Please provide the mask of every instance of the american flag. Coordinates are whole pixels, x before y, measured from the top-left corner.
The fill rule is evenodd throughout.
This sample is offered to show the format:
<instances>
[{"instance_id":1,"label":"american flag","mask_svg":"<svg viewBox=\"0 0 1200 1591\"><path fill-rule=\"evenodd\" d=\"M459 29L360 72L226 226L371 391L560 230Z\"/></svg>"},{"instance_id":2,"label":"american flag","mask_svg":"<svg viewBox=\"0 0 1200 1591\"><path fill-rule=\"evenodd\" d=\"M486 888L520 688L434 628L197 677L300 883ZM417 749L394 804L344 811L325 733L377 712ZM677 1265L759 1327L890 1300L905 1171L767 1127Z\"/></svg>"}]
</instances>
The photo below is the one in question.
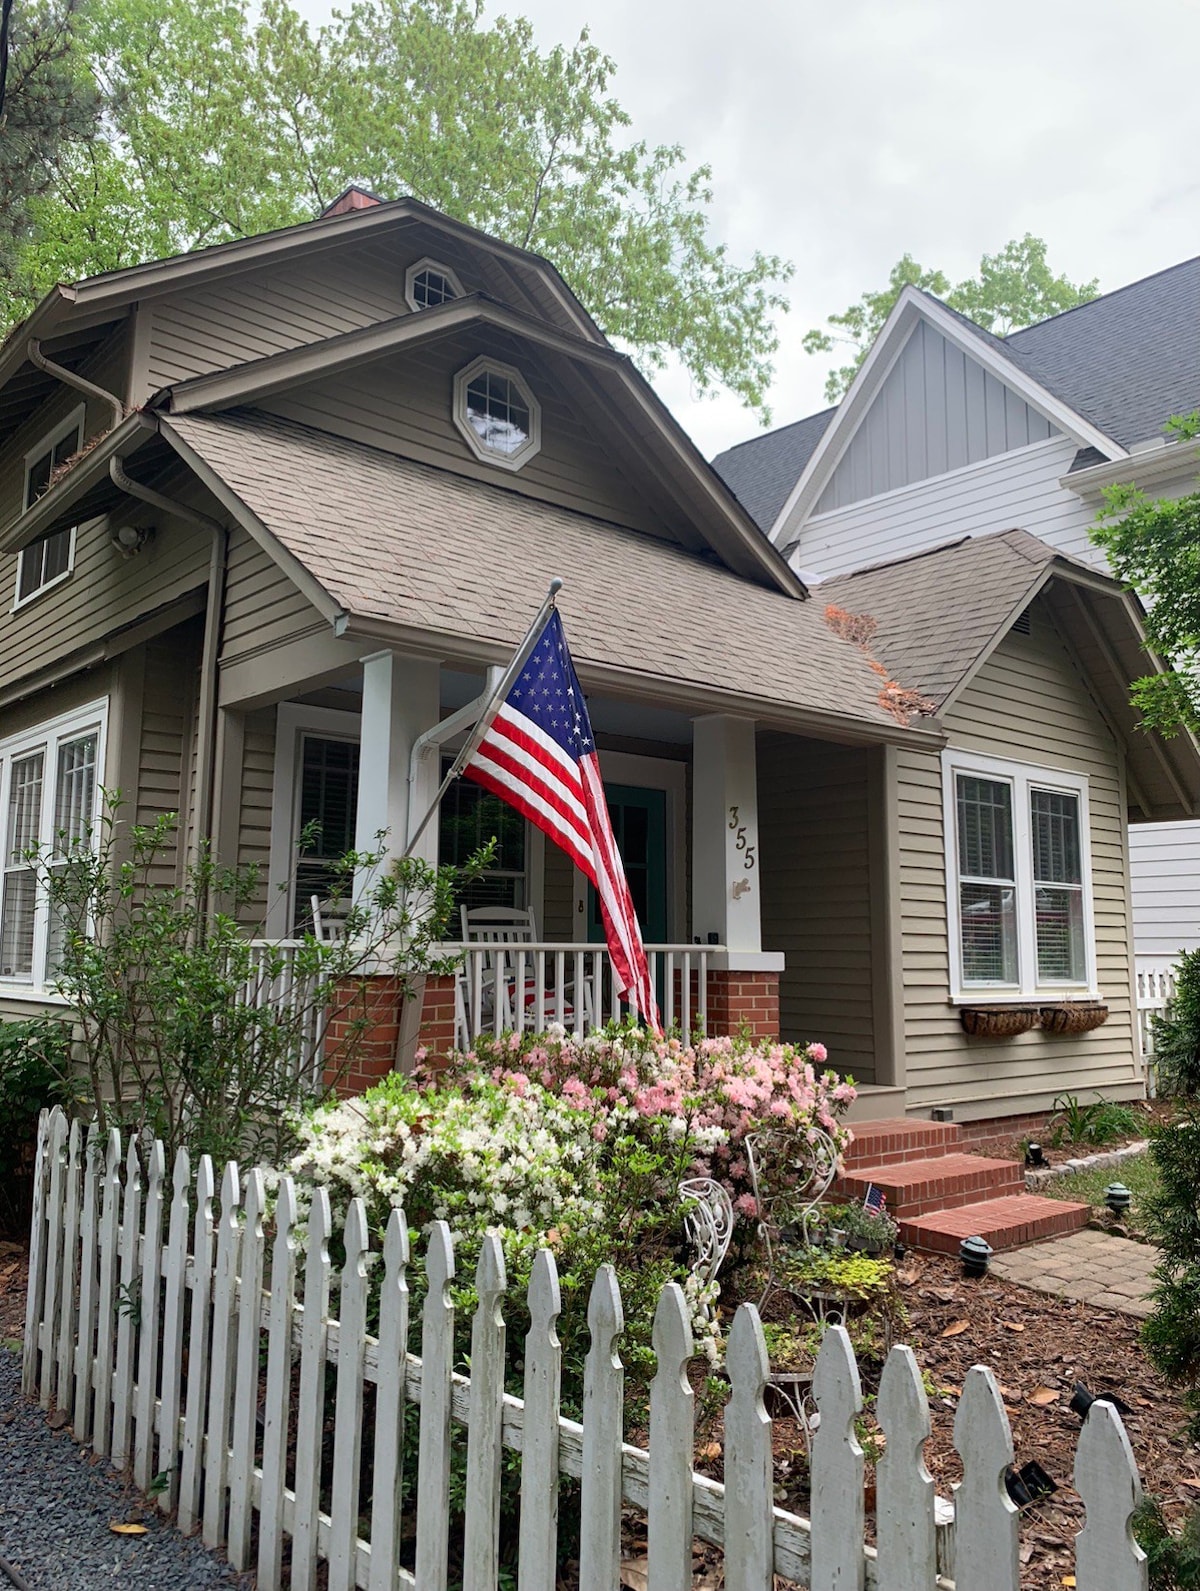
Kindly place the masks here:
<instances>
[{"instance_id":1,"label":"american flag","mask_svg":"<svg viewBox=\"0 0 1200 1591\"><path fill-rule=\"evenodd\" d=\"M886 1197L882 1190L871 1184L868 1188L863 1201L864 1209L873 1214L881 1214L885 1212L886 1204Z\"/></svg>"},{"instance_id":2,"label":"american flag","mask_svg":"<svg viewBox=\"0 0 1200 1591\"><path fill-rule=\"evenodd\" d=\"M574 669L559 614L552 609L527 661L462 772L512 805L570 856L596 890L618 992L630 999L652 1030L661 1036L657 1004L636 915L608 813L595 744L584 696Z\"/></svg>"}]
</instances>

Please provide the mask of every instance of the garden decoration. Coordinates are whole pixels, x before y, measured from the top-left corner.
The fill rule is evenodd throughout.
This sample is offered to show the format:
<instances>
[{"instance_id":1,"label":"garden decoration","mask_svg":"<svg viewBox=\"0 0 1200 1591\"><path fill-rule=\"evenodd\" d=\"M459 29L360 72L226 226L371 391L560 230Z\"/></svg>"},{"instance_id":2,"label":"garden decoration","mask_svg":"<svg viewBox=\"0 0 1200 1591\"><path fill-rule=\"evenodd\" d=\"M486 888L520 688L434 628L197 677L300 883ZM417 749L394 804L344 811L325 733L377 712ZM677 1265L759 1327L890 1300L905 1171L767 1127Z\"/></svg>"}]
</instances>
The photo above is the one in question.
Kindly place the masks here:
<instances>
[{"instance_id":1,"label":"garden decoration","mask_svg":"<svg viewBox=\"0 0 1200 1591\"><path fill-rule=\"evenodd\" d=\"M776 1157L781 1162L786 1161L788 1146L779 1133L770 1130L747 1134L744 1140L745 1155L758 1222L767 1257L767 1282L758 1304L760 1311L773 1291L783 1291L798 1297L778 1279L775 1251L780 1234L779 1216L785 1202L793 1224L799 1227L803 1247L811 1247L810 1228L817 1218L820 1205L837 1175L840 1153L831 1135L818 1126L809 1126L801 1142L810 1154L806 1164L799 1172L797 1182L784 1193L771 1194L761 1185L760 1159L770 1143L772 1150L783 1149ZM811 1307L809 1300L801 1298L806 1307Z\"/></svg>"},{"instance_id":2,"label":"garden decoration","mask_svg":"<svg viewBox=\"0 0 1200 1591\"><path fill-rule=\"evenodd\" d=\"M687 1178L679 1184L679 1197L687 1205L685 1224L688 1240L696 1254L690 1269L698 1284L698 1297L708 1319L715 1306L717 1276L728 1252L732 1238L735 1215L731 1196L721 1183L709 1177Z\"/></svg>"}]
</instances>

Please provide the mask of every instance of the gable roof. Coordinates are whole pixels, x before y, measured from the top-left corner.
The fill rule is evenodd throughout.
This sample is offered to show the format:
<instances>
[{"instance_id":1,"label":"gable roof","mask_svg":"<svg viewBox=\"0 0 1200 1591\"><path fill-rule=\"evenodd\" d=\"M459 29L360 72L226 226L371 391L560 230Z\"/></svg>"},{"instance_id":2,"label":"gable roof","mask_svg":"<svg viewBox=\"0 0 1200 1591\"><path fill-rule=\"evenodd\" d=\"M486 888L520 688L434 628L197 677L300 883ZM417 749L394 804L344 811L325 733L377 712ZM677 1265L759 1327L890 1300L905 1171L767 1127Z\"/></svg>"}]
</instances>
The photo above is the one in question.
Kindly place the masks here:
<instances>
[{"instance_id":1,"label":"gable roof","mask_svg":"<svg viewBox=\"0 0 1200 1591\"><path fill-rule=\"evenodd\" d=\"M869 645L902 687L920 692L942 713L951 707L1030 603L1040 596L1049 604L1059 631L1069 645L1128 760L1131 803L1146 821L1186 818L1200 814L1200 746L1189 733L1168 741L1142 727L1128 697L1131 680L1162 666L1148 649L1137 600L1116 582L1061 554L1025 531L1016 529L953 541L906 558L832 578L821 585L821 598L856 615L869 615L877 624Z\"/></svg>"},{"instance_id":2,"label":"gable roof","mask_svg":"<svg viewBox=\"0 0 1200 1591\"><path fill-rule=\"evenodd\" d=\"M1160 436L1167 417L1200 408L1200 260L1198 256L1032 326L999 338L927 293L906 288L841 405L739 445L714 458L714 467L727 477L763 530L772 533L822 442L866 412L857 391L870 363L885 361L887 349L904 336L914 310L969 344L993 371L1040 407L1036 392L1058 405L1055 422L1080 442L1081 458L1087 461L1119 457L1135 443ZM816 438L806 450L797 450L794 433ZM778 486L791 475L782 496Z\"/></svg>"},{"instance_id":3,"label":"gable roof","mask_svg":"<svg viewBox=\"0 0 1200 1591\"><path fill-rule=\"evenodd\" d=\"M905 729L879 702L879 681L858 649L832 635L819 606L746 581L710 558L517 493L456 475L255 410L161 417L158 427L209 491L281 562L294 559L322 589L340 634L398 641L465 663L502 661L522 636L534 597L557 575L569 581L560 601L581 674L593 687L697 710L747 712L765 722L858 738L940 743L940 731L919 723Z\"/></svg>"}]
</instances>

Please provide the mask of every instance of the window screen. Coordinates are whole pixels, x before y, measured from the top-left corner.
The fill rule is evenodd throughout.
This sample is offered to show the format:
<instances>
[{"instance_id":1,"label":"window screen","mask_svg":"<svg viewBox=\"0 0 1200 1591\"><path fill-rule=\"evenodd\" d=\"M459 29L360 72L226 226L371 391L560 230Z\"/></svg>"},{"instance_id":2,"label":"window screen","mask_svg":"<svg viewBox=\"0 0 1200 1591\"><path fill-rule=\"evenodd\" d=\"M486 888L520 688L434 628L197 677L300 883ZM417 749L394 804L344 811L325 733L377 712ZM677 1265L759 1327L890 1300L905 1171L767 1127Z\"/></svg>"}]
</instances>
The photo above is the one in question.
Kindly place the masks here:
<instances>
[{"instance_id":1,"label":"window screen","mask_svg":"<svg viewBox=\"0 0 1200 1591\"><path fill-rule=\"evenodd\" d=\"M7 977L30 977L33 971L36 906L36 874L25 860L26 853L39 844L45 759L44 751L40 750L12 761L5 841L3 904L0 910L0 973Z\"/></svg>"}]
</instances>

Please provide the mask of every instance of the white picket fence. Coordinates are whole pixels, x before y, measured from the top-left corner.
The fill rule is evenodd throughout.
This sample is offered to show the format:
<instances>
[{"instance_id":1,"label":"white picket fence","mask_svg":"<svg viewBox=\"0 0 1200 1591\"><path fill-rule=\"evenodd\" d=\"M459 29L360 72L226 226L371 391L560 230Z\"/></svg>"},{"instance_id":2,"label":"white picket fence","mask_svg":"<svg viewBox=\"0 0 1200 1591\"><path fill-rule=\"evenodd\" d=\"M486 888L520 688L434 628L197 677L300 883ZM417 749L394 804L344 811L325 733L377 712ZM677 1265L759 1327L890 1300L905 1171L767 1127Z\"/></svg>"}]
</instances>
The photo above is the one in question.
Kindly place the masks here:
<instances>
[{"instance_id":1,"label":"white picket fence","mask_svg":"<svg viewBox=\"0 0 1200 1591\"><path fill-rule=\"evenodd\" d=\"M1176 987L1176 958L1138 955L1136 959L1136 992L1137 1018L1140 1052L1144 1060L1149 1060L1154 1054L1152 1015L1163 1012L1174 996Z\"/></svg>"},{"instance_id":2,"label":"white picket fence","mask_svg":"<svg viewBox=\"0 0 1200 1591\"><path fill-rule=\"evenodd\" d=\"M581 1481L579 1591L618 1591L623 1505L645 1511L652 1591L691 1591L694 1539L722 1547L726 1591L771 1591L774 1573L817 1591L927 1591L952 1584L936 1572L934 1484L921 1458L931 1419L915 1357L905 1346L890 1352L875 1408L887 1445L877 1467L876 1548L864 1547L864 1455L853 1430L863 1399L848 1335L830 1327L816 1363L811 1522L773 1506L772 1426L763 1405L768 1360L757 1310L742 1304L728 1336L723 1485L692 1472L694 1401L686 1374L693 1344L682 1290L673 1283L662 1292L652 1337L659 1367L651 1388L648 1451L623 1442L622 1305L613 1269L601 1267L591 1293L582 1425L560 1415L559 1287L552 1253L538 1255L529 1292L523 1399L505 1393L504 1265L498 1239L487 1241L478 1266L468 1379L453 1370L452 1233L439 1221L428 1230L419 1357L409 1352L408 1236L402 1212L393 1211L384 1242L379 1337L367 1335L369 1241L362 1202L350 1203L336 1319L331 1318L330 1209L324 1190L313 1192L301 1264L293 1185L281 1179L268 1255L262 1171L225 1166L215 1220L213 1167L205 1156L195 1176L181 1151L168 1188L161 1144L151 1151L144 1183L135 1151L53 1113L40 1124L24 1371L25 1391L68 1413L77 1436L149 1490L158 1478L158 1505L256 1577L263 1591L287 1585L313 1591L319 1560L328 1564L328 1591L446 1590L453 1544L464 1591L497 1591L503 1450L521 1454L518 1591L555 1591L560 1475ZM957 1492L956 1573L960 1591L1017 1591L1020 1575L1019 1518L1002 1485L1014 1448L994 1374L980 1366L967 1375L954 1426L965 1477ZM1126 1433L1110 1405L1095 1403L1079 1438L1074 1477L1087 1509L1076 1550L1078 1591L1146 1591L1146 1566L1128 1531L1140 1485ZM460 1536L452 1544L451 1448L465 1426L465 1513ZM401 1466L415 1465L415 1522L401 1512ZM403 1442L405 1403L420 1405L416 1460ZM374 1418L364 1432L364 1388L374 1386ZM372 1466L370 1496L360 1496L364 1449ZM326 1370L335 1384L329 1440Z\"/></svg>"}]
</instances>

